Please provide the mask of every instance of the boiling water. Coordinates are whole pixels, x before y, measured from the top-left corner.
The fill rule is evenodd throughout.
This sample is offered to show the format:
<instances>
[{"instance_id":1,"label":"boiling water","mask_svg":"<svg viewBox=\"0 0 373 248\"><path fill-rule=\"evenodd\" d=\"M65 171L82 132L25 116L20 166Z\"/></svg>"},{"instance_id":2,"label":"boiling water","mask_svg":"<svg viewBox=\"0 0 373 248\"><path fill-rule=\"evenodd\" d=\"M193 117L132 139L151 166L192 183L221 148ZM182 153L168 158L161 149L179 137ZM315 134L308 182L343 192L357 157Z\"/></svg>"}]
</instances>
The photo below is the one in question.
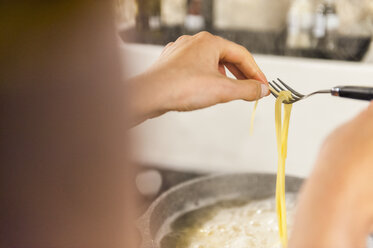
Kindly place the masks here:
<instances>
[{"instance_id":1,"label":"boiling water","mask_svg":"<svg viewBox=\"0 0 373 248\"><path fill-rule=\"evenodd\" d=\"M224 201L205 207L194 210L181 215L169 224L170 231L160 239L160 244L162 248L255 248L280 248L281 246L278 231L275 198L252 201L236 200ZM295 204L295 195L287 193L286 199L289 234L291 234Z\"/></svg>"}]
</instances>

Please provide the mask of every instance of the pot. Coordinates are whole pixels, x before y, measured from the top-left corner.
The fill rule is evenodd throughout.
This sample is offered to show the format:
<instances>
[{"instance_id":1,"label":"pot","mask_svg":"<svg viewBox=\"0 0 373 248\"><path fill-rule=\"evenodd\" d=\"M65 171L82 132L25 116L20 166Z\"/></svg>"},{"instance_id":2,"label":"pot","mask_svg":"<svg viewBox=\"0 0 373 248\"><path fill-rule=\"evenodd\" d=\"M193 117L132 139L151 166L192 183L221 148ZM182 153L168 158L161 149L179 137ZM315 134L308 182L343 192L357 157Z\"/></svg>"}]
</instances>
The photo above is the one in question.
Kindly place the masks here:
<instances>
[{"instance_id":1,"label":"pot","mask_svg":"<svg viewBox=\"0 0 373 248\"><path fill-rule=\"evenodd\" d=\"M239 174L230 174L207 176L185 182L178 185L172 188L163 194L153 202L144 215L138 220L138 227L142 235L142 248L160 248L156 241L156 237L165 221L186 209L190 210L192 204L194 209L220 200L237 198L238 199L260 199L269 198L275 196L276 178L276 174L254 173L243 173ZM302 185L303 179L298 177L290 176L286 176L286 192L297 193Z\"/></svg>"}]
</instances>

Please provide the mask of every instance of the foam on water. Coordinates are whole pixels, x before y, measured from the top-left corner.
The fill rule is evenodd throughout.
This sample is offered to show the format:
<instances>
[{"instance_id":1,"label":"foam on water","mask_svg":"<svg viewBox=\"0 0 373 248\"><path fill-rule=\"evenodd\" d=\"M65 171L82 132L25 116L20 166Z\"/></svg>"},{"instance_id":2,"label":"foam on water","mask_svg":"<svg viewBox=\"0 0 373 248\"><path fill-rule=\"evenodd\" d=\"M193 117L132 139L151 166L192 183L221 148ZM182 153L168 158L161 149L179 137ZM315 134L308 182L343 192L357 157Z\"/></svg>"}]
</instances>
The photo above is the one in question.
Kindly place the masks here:
<instances>
[{"instance_id":1,"label":"foam on water","mask_svg":"<svg viewBox=\"0 0 373 248\"><path fill-rule=\"evenodd\" d=\"M168 248L174 247L183 248L258 248L280 248L281 246L278 231L275 198L246 202L240 201L232 201L223 203L219 203L192 211L179 217L171 223L171 231L161 240L161 248ZM295 207L295 194L287 194L286 199L287 208L288 226L289 232L291 232Z\"/></svg>"}]
</instances>

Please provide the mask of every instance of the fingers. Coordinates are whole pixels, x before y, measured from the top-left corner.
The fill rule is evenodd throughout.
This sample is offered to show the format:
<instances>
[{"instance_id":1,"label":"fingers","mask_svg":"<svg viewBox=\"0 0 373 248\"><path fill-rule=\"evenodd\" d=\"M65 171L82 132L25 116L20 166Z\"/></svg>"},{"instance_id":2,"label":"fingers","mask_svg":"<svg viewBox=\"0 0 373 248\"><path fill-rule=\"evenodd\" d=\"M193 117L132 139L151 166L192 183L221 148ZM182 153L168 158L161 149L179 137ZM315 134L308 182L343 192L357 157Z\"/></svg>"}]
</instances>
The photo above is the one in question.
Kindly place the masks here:
<instances>
[{"instance_id":1,"label":"fingers","mask_svg":"<svg viewBox=\"0 0 373 248\"><path fill-rule=\"evenodd\" d=\"M268 86L259 81L253 79L243 80L236 80L228 78L225 78L226 82L230 84L229 90L227 89L223 90L222 102L226 102L234 100L243 99L241 100L252 101L257 100L267 95L269 91Z\"/></svg>"},{"instance_id":2,"label":"fingers","mask_svg":"<svg viewBox=\"0 0 373 248\"><path fill-rule=\"evenodd\" d=\"M226 76L226 71L223 63L219 63L218 68L219 72L223 75Z\"/></svg>"},{"instance_id":3,"label":"fingers","mask_svg":"<svg viewBox=\"0 0 373 248\"><path fill-rule=\"evenodd\" d=\"M268 86L260 81L259 81L251 79L247 80L235 80L236 85L237 83L238 93L241 99L251 101L257 100L269 94L269 90Z\"/></svg>"},{"instance_id":4,"label":"fingers","mask_svg":"<svg viewBox=\"0 0 373 248\"><path fill-rule=\"evenodd\" d=\"M179 43L187 41L191 39L193 37L189 35L183 35L179 37L178 38L175 42Z\"/></svg>"},{"instance_id":5,"label":"fingers","mask_svg":"<svg viewBox=\"0 0 373 248\"><path fill-rule=\"evenodd\" d=\"M241 81L242 83L246 83L248 81L245 76L235 65L230 63L226 63L225 65L232 74L238 79L237 81L240 85ZM259 98L258 96L257 99L262 98L260 97L268 96L270 93L269 89L267 84L260 90L265 91L260 93L261 94ZM262 82L259 83L263 84ZM247 100L249 99L244 99ZM265 95L262 95L263 94Z\"/></svg>"},{"instance_id":6,"label":"fingers","mask_svg":"<svg viewBox=\"0 0 373 248\"><path fill-rule=\"evenodd\" d=\"M234 64L237 69L248 79L254 79L262 82L268 84L267 80L263 72L259 68L250 52L244 47L219 37L217 37L218 46L219 52L219 57L221 61L229 63Z\"/></svg>"},{"instance_id":7,"label":"fingers","mask_svg":"<svg viewBox=\"0 0 373 248\"><path fill-rule=\"evenodd\" d=\"M245 76L234 64L230 63L225 63L225 65L232 74L238 79L243 80L248 78L246 77Z\"/></svg>"},{"instance_id":8,"label":"fingers","mask_svg":"<svg viewBox=\"0 0 373 248\"><path fill-rule=\"evenodd\" d=\"M163 49L161 53L161 56L167 54L172 46L173 46L174 42L169 42Z\"/></svg>"},{"instance_id":9,"label":"fingers","mask_svg":"<svg viewBox=\"0 0 373 248\"><path fill-rule=\"evenodd\" d=\"M164 55L172 53L175 49L177 47L186 43L191 40L192 36L186 35L182 35L174 42L169 42L164 48L161 54L162 55Z\"/></svg>"},{"instance_id":10,"label":"fingers","mask_svg":"<svg viewBox=\"0 0 373 248\"><path fill-rule=\"evenodd\" d=\"M253 57L249 51L245 48L233 42L229 41L217 36L211 34L207 32L203 31L193 36L185 35L179 37L174 43L170 43L166 46L165 50L171 50L168 52L172 52L176 46L184 45L192 41L200 47L206 47L203 49L208 49L208 47L217 47L219 52L219 62L225 64L226 66L232 73L237 79L254 79L263 82L264 84L268 84L267 80L265 76L256 63ZM224 74L222 69L220 65L218 68L220 72L224 75ZM171 46L174 44L175 46ZM167 48L171 47L170 49Z\"/></svg>"},{"instance_id":11,"label":"fingers","mask_svg":"<svg viewBox=\"0 0 373 248\"><path fill-rule=\"evenodd\" d=\"M167 49L174 44L174 42L170 42L165 46L163 51Z\"/></svg>"}]
</instances>

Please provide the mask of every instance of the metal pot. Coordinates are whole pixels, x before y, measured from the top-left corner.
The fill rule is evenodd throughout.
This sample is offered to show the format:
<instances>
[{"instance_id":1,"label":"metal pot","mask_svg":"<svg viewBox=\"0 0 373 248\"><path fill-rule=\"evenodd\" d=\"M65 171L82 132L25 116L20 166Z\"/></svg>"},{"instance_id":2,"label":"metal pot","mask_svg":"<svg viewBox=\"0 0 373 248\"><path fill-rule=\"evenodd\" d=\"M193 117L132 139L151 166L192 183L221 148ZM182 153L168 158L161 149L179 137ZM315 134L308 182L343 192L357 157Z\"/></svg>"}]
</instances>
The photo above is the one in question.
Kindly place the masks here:
<instances>
[{"instance_id":1,"label":"metal pot","mask_svg":"<svg viewBox=\"0 0 373 248\"><path fill-rule=\"evenodd\" d=\"M231 174L207 176L192 180L178 185L172 188L163 194L153 202L144 215L139 219L138 226L142 235L142 248L160 248L155 239L158 232L164 223L168 218L173 216L192 204L198 207L202 207L205 202L217 201L223 199L233 198L256 199L268 198L275 195L276 179L276 174L252 173L244 173L240 174ZM290 192L294 193L298 192L303 181L300 177L286 176L286 192Z\"/></svg>"}]
</instances>

